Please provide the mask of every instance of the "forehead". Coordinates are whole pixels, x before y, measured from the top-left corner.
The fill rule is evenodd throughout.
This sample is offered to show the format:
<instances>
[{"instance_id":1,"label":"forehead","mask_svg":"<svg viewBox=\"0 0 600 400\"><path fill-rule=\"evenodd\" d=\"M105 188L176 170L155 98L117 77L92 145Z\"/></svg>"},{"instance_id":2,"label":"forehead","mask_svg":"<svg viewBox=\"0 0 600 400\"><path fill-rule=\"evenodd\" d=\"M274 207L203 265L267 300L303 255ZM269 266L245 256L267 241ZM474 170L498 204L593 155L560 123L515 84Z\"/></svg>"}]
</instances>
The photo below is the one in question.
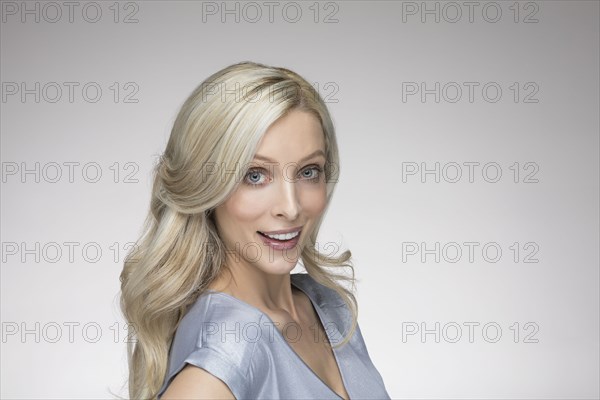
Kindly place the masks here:
<instances>
[{"instance_id":1,"label":"forehead","mask_svg":"<svg viewBox=\"0 0 600 400\"><path fill-rule=\"evenodd\" d=\"M264 156L276 160L284 160L293 161L301 158L318 149L325 151L325 145L324 134L319 120L312 114L305 111L293 110L273 123L265 133L259 144L257 151L257 155Z\"/></svg>"}]
</instances>

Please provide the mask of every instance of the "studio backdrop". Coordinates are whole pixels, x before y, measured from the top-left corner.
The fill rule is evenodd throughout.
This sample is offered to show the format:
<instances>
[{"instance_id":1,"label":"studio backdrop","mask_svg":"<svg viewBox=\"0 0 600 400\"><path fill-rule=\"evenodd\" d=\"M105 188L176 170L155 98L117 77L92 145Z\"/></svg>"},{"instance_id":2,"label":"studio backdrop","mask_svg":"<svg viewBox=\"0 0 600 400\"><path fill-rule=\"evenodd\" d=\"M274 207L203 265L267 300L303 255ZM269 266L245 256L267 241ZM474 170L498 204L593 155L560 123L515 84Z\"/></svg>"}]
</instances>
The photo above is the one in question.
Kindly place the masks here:
<instances>
[{"instance_id":1,"label":"studio backdrop","mask_svg":"<svg viewBox=\"0 0 600 400\"><path fill-rule=\"evenodd\" d=\"M340 178L317 241L322 251L333 253L351 250L356 274L359 321L368 350L392 398L599 398L599 2L589 1L1 1L1 320L2 324L0 397L8 399L52 398L107 399L127 395L127 326L119 310L119 277L126 254L138 238L149 206L152 168L163 151L179 106L202 80L230 64L248 60L288 68L305 77L318 90L332 113L340 150Z\"/></svg>"}]
</instances>

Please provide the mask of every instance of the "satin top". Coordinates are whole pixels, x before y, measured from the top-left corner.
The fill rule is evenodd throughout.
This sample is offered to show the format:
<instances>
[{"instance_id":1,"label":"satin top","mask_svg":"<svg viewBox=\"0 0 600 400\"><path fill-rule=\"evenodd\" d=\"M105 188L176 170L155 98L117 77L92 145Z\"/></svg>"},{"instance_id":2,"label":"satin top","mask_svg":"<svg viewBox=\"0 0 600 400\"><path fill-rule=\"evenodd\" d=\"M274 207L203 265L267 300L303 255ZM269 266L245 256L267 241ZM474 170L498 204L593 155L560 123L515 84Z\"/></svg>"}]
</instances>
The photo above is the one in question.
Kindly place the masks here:
<instances>
[{"instance_id":1,"label":"satin top","mask_svg":"<svg viewBox=\"0 0 600 400\"><path fill-rule=\"evenodd\" d=\"M168 370L158 396L160 398L177 373L188 363L204 369L223 381L237 399L341 399L303 360L291 347L270 317L257 308L226 293L208 290L199 297L180 322L170 348ZM333 351L346 391L351 399L390 399L381 376L371 361L358 325L352 338L347 344ZM307 295L317 313L331 344L339 343L344 335L349 331L351 323L351 313L342 299L335 291L320 284L306 273L290 274L291 284ZM294 327L284 332L290 341L299 334L316 335L316 330L301 332Z\"/></svg>"}]
</instances>

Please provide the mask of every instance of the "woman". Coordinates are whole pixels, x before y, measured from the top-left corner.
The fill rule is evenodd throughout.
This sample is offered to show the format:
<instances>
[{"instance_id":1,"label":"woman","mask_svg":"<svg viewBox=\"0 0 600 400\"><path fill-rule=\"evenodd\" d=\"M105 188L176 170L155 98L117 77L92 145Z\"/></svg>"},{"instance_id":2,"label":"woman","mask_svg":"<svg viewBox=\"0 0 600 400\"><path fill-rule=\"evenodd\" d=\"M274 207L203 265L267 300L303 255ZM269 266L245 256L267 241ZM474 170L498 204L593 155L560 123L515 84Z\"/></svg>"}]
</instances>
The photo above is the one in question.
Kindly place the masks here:
<instances>
[{"instance_id":1,"label":"woman","mask_svg":"<svg viewBox=\"0 0 600 400\"><path fill-rule=\"evenodd\" d=\"M244 398L389 398L381 377L371 362L357 322L356 296L339 281L354 283L350 250L336 257L319 254L316 243L319 228L339 175L338 147L331 118L321 97L307 81L290 70L245 62L230 66L210 76L187 99L176 118L167 147L156 168L151 207L143 237L127 258L121 276L123 313L135 331L136 345L129 348L129 390L131 398ZM290 274L300 259L308 274ZM330 271L337 268L350 268L352 277Z\"/></svg>"}]
</instances>

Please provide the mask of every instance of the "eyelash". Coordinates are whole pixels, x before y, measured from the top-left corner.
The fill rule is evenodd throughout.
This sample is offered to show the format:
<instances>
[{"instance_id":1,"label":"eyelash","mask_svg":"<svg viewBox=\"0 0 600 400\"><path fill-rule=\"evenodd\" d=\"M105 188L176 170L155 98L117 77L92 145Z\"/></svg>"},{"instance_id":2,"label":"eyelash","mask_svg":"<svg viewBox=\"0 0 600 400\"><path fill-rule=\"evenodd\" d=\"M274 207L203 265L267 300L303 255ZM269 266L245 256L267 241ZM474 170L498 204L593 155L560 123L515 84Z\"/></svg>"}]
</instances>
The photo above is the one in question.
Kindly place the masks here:
<instances>
[{"instance_id":1,"label":"eyelash","mask_svg":"<svg viewBox=\"0 0 600 400\"><path fill-rule=\"evenodd\" d=\"M267 184L267 182L261 183L252 183L247 180L249 176L254 173L258 173L263 174L264 169L259 167L249 169L247 173L244 178L244 184L254 187L259 187ZM313 170L317 171L317 175L311 178L307 178L306 180L312 183L316 183L320 180L321 174L324 169L317 165L311 165L304 169L303 172L309 170Z\"/></svg>"}]
</instances>

